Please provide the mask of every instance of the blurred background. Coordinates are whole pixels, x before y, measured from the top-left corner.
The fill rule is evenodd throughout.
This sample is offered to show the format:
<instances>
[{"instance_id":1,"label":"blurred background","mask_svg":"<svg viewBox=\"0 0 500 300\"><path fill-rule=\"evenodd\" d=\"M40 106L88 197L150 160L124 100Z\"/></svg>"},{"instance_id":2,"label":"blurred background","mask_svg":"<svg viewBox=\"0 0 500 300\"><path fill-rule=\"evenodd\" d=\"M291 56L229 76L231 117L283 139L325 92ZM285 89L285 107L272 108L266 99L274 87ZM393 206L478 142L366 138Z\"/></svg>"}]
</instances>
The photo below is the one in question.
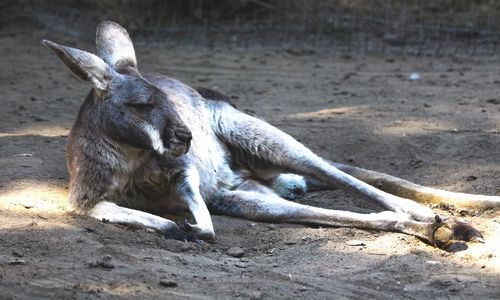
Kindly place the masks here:
<instances>
[{"instance_id":1,"label":"blurred background","mask_svg":"<svg viewBox=\"0 0 500 300\"><path fill-rule=\"evenodd\" d=\"M500 0L431 0L409 1L379 0L366 1L358 0L281 0L277 1L263 0L172 0L168 1L152 0L137 1L129 0L56 0L52 1L32 0L2 0L0 4L0 29L6 30L9 26L22 27L28 31L33 28L49 30L54 33L86 38L93 35L96 24L101 20L110 19L118 22L128 28L135 38L136 43L158 44L162 46L178 45L215 48L219 47L244 48L263 46L281 48L290 51L306 52L321 49L336 52L347 52L363 54L375 54L454 55L495 55L498 51Z\"/></svg>"}]
</instances>

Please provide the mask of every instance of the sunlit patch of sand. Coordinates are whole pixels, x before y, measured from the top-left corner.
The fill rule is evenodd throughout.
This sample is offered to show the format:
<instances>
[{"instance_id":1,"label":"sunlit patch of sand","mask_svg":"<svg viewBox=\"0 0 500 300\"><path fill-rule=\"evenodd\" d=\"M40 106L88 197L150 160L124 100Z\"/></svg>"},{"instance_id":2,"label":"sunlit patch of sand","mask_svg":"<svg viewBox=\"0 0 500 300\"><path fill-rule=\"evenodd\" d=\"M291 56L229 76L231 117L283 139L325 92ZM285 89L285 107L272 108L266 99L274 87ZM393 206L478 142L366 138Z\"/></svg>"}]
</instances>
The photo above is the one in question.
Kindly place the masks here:
<instances>
[{"instance_id":1,"label":"sunlit patch of sand","mask_svg":"<svg viewBox=\"0 0 500 300\"><path fill-rule=\"evenodd\" d=\"M434 122L430 122L423 120L398 120L388 124L384 124L384 126L380 126L374 130L374 133L379 135L392 136L402 137L407 135L424 134L447 131L454 131L454 125L450 123L441 120L439 123Z\"/></svg>"},{"instance_id":2,"label":"sunlit patch of sand","mask_svg":"<svg viewBox=\"0 0 500 300\"><path fill-rule=\"evenodd\" d=\"M455 252L449 252L428 246L428 250L420 250L426 247L421 247L417 252L425 252L430 258L425 262L431 265L437 265L451 263L468 268L479 268L485 273L499 275L500 273L500 241L500 219L486 220L481 228L485 239L485 243L467 243L467 249ZM395 256L414 255L415 248L409 243L406 248L401 246L407 244L407 242L402 243L402 240L417 242L416 238L409 236L385 233L373 239L365 240L349 240L342 243L348 247L339 247L338 241L334 240L326 242L321 248L324 252L329 252L333 251L350 253L359 251L361 253L371 255Z\"/></svg>"},{"instance_id":3,"label":"sunlit patch of sand","mask_svg":"<svg viewBox=\"0 0 500 300\"><path fill-rule=\"evenodd\" d=\"M500 218L496 218L488 222L483 231L485 242L484 244L478 243L468 243L469 248L465 251L458 252L453 254L454 260L459 262L463 262L465 265L478 266L485 269L486 271L493 272L500 275Z\"/></svg>"},{"instance_id":4,"label":"sunlit patch of sand","mask_svg":"<svg viewBox=\"0 0 500 300\"><path fill-rule=\"evenodd\" d=\"M369 111L369 107L365 105L358 106L350 106L331 108L323 109L316 111L291 114L286 117L293 120L299 120L316 119L318 120L332 118L330 117L341 115L347 115L358 114Z\"/></svg>"},{"instance_id":5,"label":"sunlit patch of sand","mask_svg":"<svg viewBox=\"0 0 500 300\"><path fill-rule=\"evenodd\" d=\"M66 188L52 184L35 181L23 181L10 184L6 188L4 192L0 192L0 209L6 209L10 211L24 211L28 210L33 211L57 212L61 213L67 210L67 199L68 193Z\"/></svg>"},{"instance_id":6,"label":"sunlit patch of sand","mask_svg":"<svg viewBox=\"0 0 500 300\"><path fill-rule=\"evenodd\" d=\"M38 126L32 127L21 128L12 132L0 132L0 138L5 137L17 137L31 135L49 137L66 136L69 132L68 128L60 126Z\"/></svg>"}]
</instances>

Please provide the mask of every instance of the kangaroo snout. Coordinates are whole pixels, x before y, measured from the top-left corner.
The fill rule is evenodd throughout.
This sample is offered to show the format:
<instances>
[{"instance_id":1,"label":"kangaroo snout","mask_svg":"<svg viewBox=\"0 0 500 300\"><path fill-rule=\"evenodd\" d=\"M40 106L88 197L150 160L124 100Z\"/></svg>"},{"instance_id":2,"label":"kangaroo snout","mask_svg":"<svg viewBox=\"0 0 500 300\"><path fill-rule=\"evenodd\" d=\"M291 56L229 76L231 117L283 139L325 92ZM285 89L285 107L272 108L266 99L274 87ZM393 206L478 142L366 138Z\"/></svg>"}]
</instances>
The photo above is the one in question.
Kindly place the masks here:
<instances>
[{"instance_id":1,"label":"kangaroo snout","mask_svg":"<svg viewBox=\"0 0 500 300\"><path fill-rule=\"evenodd\" d=\"M166 131L164 135L164 140L163 138L164 145L169 151L169 153L175 156L179 156L185 154L189 151L191 145L192 135L190 130L186 128L182 127L175 128L171 128Z\"/></svg>"},{"instance_id":2,"label":"kangaroo snout","mask_svg":"<svg viewBox=\"0 0 500 300\"><path fill-rule=\"evenodd\" d=\"M190 131L185 129L179 129L174 132L175 137L182 142L184 142L190 144L190 143L192 139L192 135Z\"/></svg>"}]
</instances>

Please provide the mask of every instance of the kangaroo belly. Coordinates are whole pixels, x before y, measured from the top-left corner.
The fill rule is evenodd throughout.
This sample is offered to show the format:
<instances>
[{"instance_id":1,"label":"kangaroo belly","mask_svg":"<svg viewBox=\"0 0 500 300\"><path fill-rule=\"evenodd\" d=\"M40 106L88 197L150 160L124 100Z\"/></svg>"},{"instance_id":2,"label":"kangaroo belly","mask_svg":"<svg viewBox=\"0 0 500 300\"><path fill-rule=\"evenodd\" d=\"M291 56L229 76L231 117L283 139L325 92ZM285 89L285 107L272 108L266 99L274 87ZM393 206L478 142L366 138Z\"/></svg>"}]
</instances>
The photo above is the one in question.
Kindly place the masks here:
<instances>
[{"instance_id":1,"label":"kangaroo belly","mask_svg":"<svg viewBox=\"0 0 500 300\"><path fill-rule=\"evenodd\" d=\"M233 170L230 164L230 156L224 145L220 143L214 135L209 134L198 140L193 139L193 146L188 154L190 163L195 167L198 172L200 179L200 191L204 200L209 201L224 189L232 189L241 183L242 179L238 171Z\"/></svg>"}]
</instances>

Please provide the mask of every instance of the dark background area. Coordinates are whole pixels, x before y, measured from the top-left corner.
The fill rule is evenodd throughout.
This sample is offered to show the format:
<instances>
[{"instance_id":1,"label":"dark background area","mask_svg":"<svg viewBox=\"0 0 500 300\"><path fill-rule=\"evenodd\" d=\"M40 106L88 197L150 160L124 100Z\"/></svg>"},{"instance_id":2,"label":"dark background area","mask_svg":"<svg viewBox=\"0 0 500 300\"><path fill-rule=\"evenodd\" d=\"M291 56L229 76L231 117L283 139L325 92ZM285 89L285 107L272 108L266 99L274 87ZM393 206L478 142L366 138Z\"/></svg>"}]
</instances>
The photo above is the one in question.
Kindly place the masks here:
<instances>
[{"instance_id":1,"label":"dark background area","mask_svg":"<svg viewBox=\"0 0 500 300\"><path fill-rule=\"evenodd\" d=\"M246 48L258 46L275 47L304 51L323 49L328 51L378 54L451 55L496 55L498 50L500 0L464 1L441 0L437 1L393 1L375 0L371 1L321 0L314 1L296 0L269 1L263 0L181 0L169 1L147 0L143 1L121 0L63 0L47 1L33 0L5 1L0 4L1 28L15 27L45 29L68 36L90 36L94 34L93 29L100 20L110 19L116 21L128 28L139 42L164 46L185 45L200 47L221 47Z\"/></svg>"}]
</instances>

